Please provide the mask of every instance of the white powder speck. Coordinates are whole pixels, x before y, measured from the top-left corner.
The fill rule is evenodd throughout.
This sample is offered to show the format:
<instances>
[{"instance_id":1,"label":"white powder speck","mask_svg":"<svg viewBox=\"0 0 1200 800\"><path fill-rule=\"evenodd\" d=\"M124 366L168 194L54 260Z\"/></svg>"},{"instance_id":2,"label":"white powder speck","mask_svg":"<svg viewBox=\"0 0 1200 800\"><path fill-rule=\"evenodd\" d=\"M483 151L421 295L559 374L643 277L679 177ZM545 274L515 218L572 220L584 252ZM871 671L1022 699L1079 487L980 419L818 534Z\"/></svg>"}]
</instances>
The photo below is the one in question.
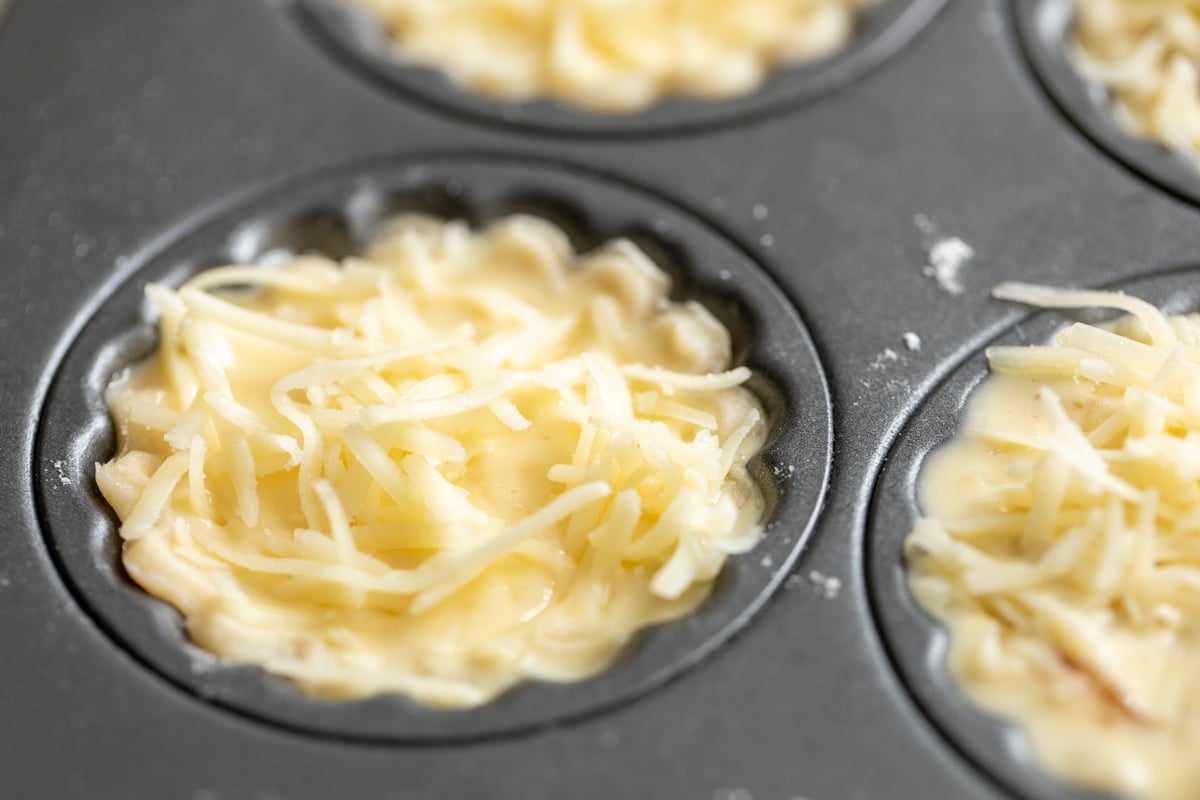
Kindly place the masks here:
<instances>
[{"instance_id":1,"label":"white powder speck","mask_svg":"<svg viewBox=\"0 0 1200 800\"><path fill-rule=\"evenodd\" d=\"M878 354L872 362L870 368L875 371L882 369L885 364L890 361L897 361L899 357L898 353L890 347L886 347L882 352Z\"/></svg>"},{"instance_id":2,"label":"white powder speck","mask_svg":"<svg viewBox=\"0 0 1200 800\"><path fill-rule=\"evenodd\" d=\"M839 594L842 586L842 582L839 578L832 576L828 576L816 570L811 570L808 575L808 579L826 599L835 599Z\"/></svg>"},{"instance_id":3,"label":"white powder speck","mask_svg":"<svg viewBox=\"0 0 1200 800\"><path fill-rule=\"evenodd\" d=\"M719 279L723 281L728 281L732 279L732 275L731 271L726 269L721 269L718 274Z\"/></svg>"},{"instance_id":4,"label":"white powder speck","mask_svg":"<svg viewBox=\"0 0 1200 800\"><path fill-rule=\"evenodd\" d=\"M960 273L963 266L975 256L975 250L959 237L948 237L938 240L929 248L928 263L923 269L923 274L934 279L943 290L952 295L961 295L964 289Z\"/></svg>"},{"instance_id":5,"label":"white powder speck","mask_svg":"<svg viewBox=\"0 0 1200 800\"><path fill-rule=\"evenodd\" d=\"M755 204L752 210L752 214L755 219L761 221L766 219L769 215L769 208L764 204Z\"/></svg>"},{"instance_id":6,"label":"white powder speck","mask_svg":"<svg viewBox=\"0 0 1200 800\"><path fill-rule=\"evenodd\" d=\"M760 563L763 568L767 569L771 569L774 565L773 558L769 555L765 555L762 559Z\"/></svg>"},{"instance_id":7,"label":"white powder speck","mask_svg":"<svg viewBox=\"0 0 1200 800\"><path fill-rule=\"evenodd\" d=\"M761 245L770 249L775 243L775 237L771 234L763 234L760 238Z\"/></svg>"},{"instance_id":8,"label":"white powder speck","mask_svg":"<svg viewBox=\"0 0 1200 800\"><path fill-rule=\"evenodd\" d=\"M70 486L72 483L71 479L66 475L64 461L60 460L56 460L53 465L57 473L58 480L62 486Z\"/></svg>"},{"instance_id":9,"label":"white powder speck","mask_svg":"<svg viewBox=\"0 0 1200 800\"><path fill-rule=\"evenodd\" d=\"M913 351L919 350L921 346L921 339L919 335L913 332L907 332L903 334L902 339L905 346L908 350Z\"/></svg>"}]
</instances>

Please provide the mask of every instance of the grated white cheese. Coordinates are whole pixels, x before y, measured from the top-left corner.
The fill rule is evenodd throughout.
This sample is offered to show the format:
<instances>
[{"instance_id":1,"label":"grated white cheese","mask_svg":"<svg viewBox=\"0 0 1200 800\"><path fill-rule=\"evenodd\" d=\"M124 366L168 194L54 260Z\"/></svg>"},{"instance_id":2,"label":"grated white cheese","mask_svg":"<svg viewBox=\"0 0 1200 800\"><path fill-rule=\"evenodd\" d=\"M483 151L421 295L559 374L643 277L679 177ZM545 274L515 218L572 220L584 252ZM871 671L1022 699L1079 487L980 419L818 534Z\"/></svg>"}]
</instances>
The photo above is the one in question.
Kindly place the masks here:
<instances>
[{"instance_id":1,"label":"grated white cheese","mask_svg":"<svg viewBox=\"0 0 1200 800\"><path fill-rule=\"evenodd\" d=\"M353 0L356 4L375 17L396 43L398 58L443 70L472 89L514 102L547 96L598 112L633 112L651 105L663 96L676 93L712 99L742 95L755 90L775 67L823 58L842 49L854 34L858 16L879 0L740 0L736 4L723 0L580 0L459 0L449 3L421 0Z\"/></svg>"},{"instance_id":2,"label":"grated white cheese","mask_svg":"<svg viewBox=\"0 0 1200 800\"><path fill-rule=\"evenodd\" d=\"M1106 90L1116 122L1133 135L1152 140L1200 164L1200 95L1197 90L1200 49L1200 7L1190 0L1073 0L1074 14L1069 49L1073 62L1083 78Z\"/></svg>"},{"instance_id":3,"label":"grated white cheese","mask_svg":"<svg viewBox=\"0 0 1200 800\"><path fill-rule=\"evenodd\" d=\"M1200 773L1194 757L1200 741L1200 497L1200 316L1169 317L1147 302L1118 293L1063 290L1011 283L997 286L994 296L1050 308L1108 307L1130 314L1100 327L1076 322L1061 331L1050 346L991 348L992 374L973 395L963 431L925 464L921 485L922 518L907 541L912 589L921 602L946 620L952 631L949 666L974 698L997 712L1016 717L1027 728L1040 758L1052 771L1088 786L1131 796L1180 800L1200 795Z\"/></svg>"},{"instance_id":4,"label":"grated white cheese","mask_svg":"<svg viewBox=\"0 0 1200 800\"><path fill-rule=\"evenodd\" d=\"M729 332L700 305L670 302L670 279L645 254L624 240L579 257L561 231L535 218L514 215L477 234L460 224L408 216L395 221L363 256L337 264L308 255L265 269L234 265L203 272L177 291L154 285L146 292L159 313L162 345L155 360L112 385L109 398L121 437L119 457L97 468L97 483L120 517L126 567L137 583L180 608L197 643L224 658L263 665L324 696L354 696L397 690L432 705L478 705L523 679L579 680L608 666L641 627L687 614L704 600L727 555L751 550L761 536L762 495L744 466L766 437L760 405L743 386L751 372L730 365Z\"/></svg>"}]
</instances>

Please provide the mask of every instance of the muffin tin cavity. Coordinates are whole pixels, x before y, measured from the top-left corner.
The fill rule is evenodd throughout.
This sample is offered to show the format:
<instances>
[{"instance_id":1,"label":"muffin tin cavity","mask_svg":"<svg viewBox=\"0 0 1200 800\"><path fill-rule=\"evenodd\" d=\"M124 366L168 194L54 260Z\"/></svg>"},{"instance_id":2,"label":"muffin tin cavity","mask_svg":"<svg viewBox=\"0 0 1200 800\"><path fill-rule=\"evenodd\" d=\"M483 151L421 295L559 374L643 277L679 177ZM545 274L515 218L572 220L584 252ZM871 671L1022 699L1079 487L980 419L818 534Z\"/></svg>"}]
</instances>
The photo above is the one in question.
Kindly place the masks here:
<instances>
[{"instance_id":1,"label":"muffin tin cavity","mask_svg":"<svg viewBox=\"0 0 1200 800\"><path fill-rule=\"evenodd\" d=\"M1073 0L1031 0L1013 4L1017 30L1025 53L1039 81L1062 112L1086 137L1123 165L1164 189L1194 202L1200 203L1200 168L1186 156L1171 150L1157 142L1140 138L1123 127L1113 115L1110 94L1106 87L1085 81L1072 63L1068 49L1072 34Z\"/></svg>"},{"instance_id":2,"label":"muffin tin cavity","mask_svg":"<svg viewBox=\"0 0 1200 800\"><path fill-rule=\"evenodd\" d=\"M437 70L404 63L396 57L393 44L377 22L345 0L295 0L297 18L316 40L343 62L392 91L446 111L476 120L535 131L582 135L608 135L694 132L810 102L847 84L892 55L922 29L943 4L945 0L887 0L861 14L855 36L841 52L821 60L784 67L772 74L755 93L733 99L710 101L671 96L640 112L629 114L595 114L551 100L510 103L496 100L469 90Z\"/></svg>"},{"instance_id":3,"label":"muffin tin cavity","mask_svg":"<svg viewBox=\"0 0 1200 800\"><path fill-rule=\"evenodd\" d=\"M873 610L891 658L912 695L953 746L1018 796L1043 800L1094 800L1111 797L1067 786L1040 767L1019 724L981 710L965 696L944 663L948 640L947 630L915 600L909 589L902 546L921 513L916 497L925 458L953 438L962 425L970 394L989 374L983 347L955 369L920 406L895 443L876 484L868 525L866 567ZM1172 315L1200 310L1200 271L1189 268L1165 271L1110 287L1148 300ZM1024 345L1046 342L1073 320L1093 322L1118 316L1117 312L1053 310L1031 314L987 345Z\"/></svg>"},{"instance_id":4,"label":"muffin tin cavity","mask_svg":"<svg viewBox=\"0 0 1200 800\"><path fill-rule=\"evenodd\" d=\"M38 506L47 543L64 578L96 623L147 667L195 696L235 712L291 729L359 741L454 741L502 736L594 713L644 695L698 662L746 624L786 574L805 542L825 490L830 454L831 414L823 372L804 325L783 295L744 251L686 212L630 185L558 164L468 157L360 164L297 179L223 211L142 260L143 266L100 304L59 365L42 414L36 449ZM594 679L570 686L528 682L481 709L435 711L395 695L342 703L309 698L286 681L255 668L218 662L189 643L178 612L136 587L122 569L116 520L89 477L114 451L115 438L103 391L111 377L153 351L157 334L142 293L148 280L175 284L204 267L235 261L268 263L287 254L317 251L339 257L359 250L381 222L403 211L419 211L480 225L516 211L541 215L563 228L582 252L620 235L633 239L675 277L675 296L702 301L733 333L735 360L756 373L749 386L767 410L770 435L750 470L766 494L768 531L756 551L728 561L709 600L693 616L644 631L614 667ZM72 484L60 479L63 474L89 476Z\"/></svg>"}]
</instances>

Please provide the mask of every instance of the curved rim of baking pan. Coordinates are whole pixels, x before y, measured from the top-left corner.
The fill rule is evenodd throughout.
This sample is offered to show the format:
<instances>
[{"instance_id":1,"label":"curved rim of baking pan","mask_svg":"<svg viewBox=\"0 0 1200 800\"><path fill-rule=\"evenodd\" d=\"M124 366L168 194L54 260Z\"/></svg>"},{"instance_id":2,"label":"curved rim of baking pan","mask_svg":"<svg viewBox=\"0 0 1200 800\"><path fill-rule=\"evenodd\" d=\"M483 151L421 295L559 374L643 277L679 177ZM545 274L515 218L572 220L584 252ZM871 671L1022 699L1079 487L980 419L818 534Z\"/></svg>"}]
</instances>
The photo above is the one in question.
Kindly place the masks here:
<instances>
[{"instance_id":1,"label":"curved rim of baking pan","mask_svg":"<svg viewBox=\"0 0 1200 800\"><path fill-rule=\"evenodd\" d=\"M1193 203L1200 204L1200 163L1155 141L1142 138L1124 128L1112 113L1110 92L1104 87L1087 81L1078 73L1071 61L1067 48L1074 17L1071 0L1017 0L1013 5L1015 26L1022 49L1038 81L1054 104L1073 126L1098 148L1123 166L1164 191Z\"/></svg>"},{"instance_id":2,"label":"curved rim of baking pan","mask_svg":"<svg viewBox=\"0 0 1200 800\"><path fill-rule=\"evenodd\" d=\"M199 699L292 730L348 740L374 742L452 742L511 735L591 715L641 697L700 663L750 621L787 574L811 532L825 491L831 454L832 414L823 370L806 328L789 301L753 256L704 221L647 190L584 169L508 156L460 155L372 160L295 178L229 206L140 258L83 324L57 370L44 402L33 459L35 491L45 539L64 581L98 626L144 665ZM580 250L623 234L638 242L676 277L676 296L701 300L734 331L735 359L756 371L750 386L764 404L772 430L767 444L750 465L768 500L768 530L758 548L727 563L708 602L690 617L644 630L620 662L593 679L568 685L528 681L480 709L436 711L394 694L349 703L315 699L258 668L218 662L187 641L179 612L136 587L121 568L115 521L91 480L95 462L110 458L115 440L103 392L112 375L153 350L156 332L141 290L150 279L175 284L205 267L281 251L317 250L340 256L355 250L379 221L410 210L481 223L517 211L542 215L563 226ZM88 476L72 484L61 477L65 474Z\"/></svg>"},{"instance_id":3,"label":"curved rim of baking pan","mask_svg":"<svg viewBox=\"0 0 1200 800\"><path fill-rule=\"evenodd\" d=\"M889 657L910 695L952 747L1001 785L1021 796L1041 800L1115 800L1115 796L1071 785L1046 770L1037 759L1029 739L1018 721L986 711L967 697L945 663L950 634L944 624L920 604L910 591L902 546L920 516L918 488L923 462L936 450L953 439L960 430L970 395L988 375L985 348L997 345L1023 345L1048 341L1072 320L1095 321L1115 317L1110 311L1033 311L956 364L919 405L893 443L874 489L868 516L865 557L868 593L876 624ZM1162 306L1168 313L1177 314L1200 309L1200 268L1178 266L1123 280L1103 288L1121 290Z\"/></svg>"}]
</instances>

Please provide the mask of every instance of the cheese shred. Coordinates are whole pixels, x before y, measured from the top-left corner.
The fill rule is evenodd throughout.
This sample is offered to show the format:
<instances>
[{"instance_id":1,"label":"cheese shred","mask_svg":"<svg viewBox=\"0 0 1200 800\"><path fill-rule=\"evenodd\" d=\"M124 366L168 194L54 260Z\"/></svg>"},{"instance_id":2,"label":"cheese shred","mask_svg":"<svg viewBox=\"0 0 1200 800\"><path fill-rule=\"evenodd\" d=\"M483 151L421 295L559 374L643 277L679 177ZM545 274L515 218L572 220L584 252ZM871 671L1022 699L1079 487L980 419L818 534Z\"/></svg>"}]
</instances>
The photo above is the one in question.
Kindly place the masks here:
<instances>
[{"instance_id":1,"label":"cheese shred","mask_svg":"<svg viewBox=\"0 0 1200 800\"><path fill-rule=\"evenodd\" d=\"M757 88L775 67L827 57L841 50L853 36L859 15L880 0L558 0L457 0L448 3L417 0L352 0L379 22L393 39L399 59L441 69L470 88L507 100L525 100L548 96L595 111L616 113L638 111L675 92L705 98L723 98L746 94ZM539 246L514 237L523 247Z\"/></svg>"},{"instance_id":2,"label":"cheese shred","mask_svg":"<svg viewBox=\"0 0 1200 800\"><path fill-rule=\"evenodd\" d=\"M1116 121L1135 136L1151 140L1181 154L1200 166L1200 43L1200 6L1193 0L1072 0L1075 13L1071 49L1072 59L1083 78L1109 91Z\"/></svg>"},{"instance_id":3,"label":"cheese shred","mask_svg":"<svg viewBox=\"0 0 1200 800\"><path fill-rule=\"evenodd\" d=\"M764 501L745 464L766 438L762 407L743 385L752 375L731 363L729 333L703 307L669 300L670 280L639 249L624 240L578 256L558 229L537 218L512 215L477 233L458 223L406 215L388 225L365 253L340 264L311 255L269 268L236 265L207 270L177 289L151 284L146 294L160 316L161 346L155 357L108 387L120 445L114 460L97 466L97 484L120 518L126 569L139 584L181 610L194 641L223 658L261 665L324 697L357 697L397 691L434 706L459 707L485 703L521 680L577 681L612 664L640 628L688 614L705 600L726 557L758 542Z\"/></svg>"},{"instance_id":4,"label":"cheese shred","mask_svg":"<svg viewBox=\"0 0 1200 800\"><path fill-rule=\"evenodd\" d=\"M1013 283L997 286L995 297L1047 308L1108 308L1126 312L1112 322L1095 325L1077 322L1059 332L1052 346L990 348L991 374L972 396L962 432L930 457L921 475L920 500L925 514L906 541L912 589L920 601L947 623L952 632L948 664L971 696L995 712L1014 717L1027 729L1039 758L1054 772L1087 786L1132 797L1177 800L1200 796L1200 607L1200 315L1169 316L1145 301L1119 293L1052 289Z\"/></svg>"}]
</instances>

